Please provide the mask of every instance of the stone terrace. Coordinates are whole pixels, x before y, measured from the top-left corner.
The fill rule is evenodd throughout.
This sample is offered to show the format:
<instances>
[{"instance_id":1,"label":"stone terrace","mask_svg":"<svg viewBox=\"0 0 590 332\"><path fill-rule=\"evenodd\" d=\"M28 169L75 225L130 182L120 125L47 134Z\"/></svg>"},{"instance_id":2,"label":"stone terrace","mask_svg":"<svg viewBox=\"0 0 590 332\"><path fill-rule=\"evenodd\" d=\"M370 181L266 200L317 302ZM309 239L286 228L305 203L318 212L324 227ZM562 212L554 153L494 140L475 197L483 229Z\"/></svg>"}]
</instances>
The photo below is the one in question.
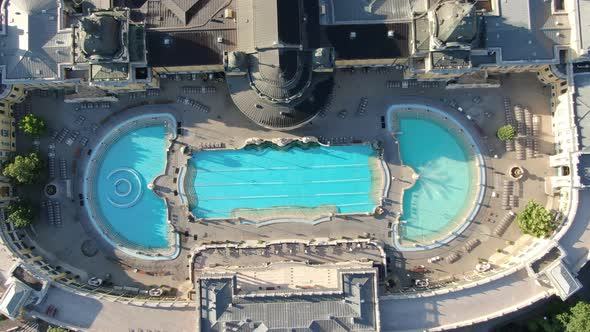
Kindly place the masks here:
<instances>
[{"instance_id":1,"label":"stone terrace","mask_svg":"<svg viewBox=\"0 0 590 332\"><path fill-rule=\"evenodd\" d=\"M550 90L540 84L532 74L502 76L503 86L497 89L446 90L442 88L388 88L386 82L401 79L401 73L394 71L384 73L338 72L331 110L321 115L310 124L292 132L275 132L258 127L251 123L234 107L223 82L179 81L163 81L158 96L122 95L119 102L106 109L76 110L76 105L64 104L62 93L34 94L25 102L32 103L32 111L47 119L50 130L70 129L89 139L89 144L83 148L78 141L71 145L55 142L49 137L33 142L19 133L18 151L37 149L45 159L51 153L66 160L70 178L79 180L87 161L88 151L108 128L101 126L147 112L171 112L181 124L182 130L176 144L199 147L201 143L225 143L228 148L239 148L248 137L270 138L314 135L339 144L349 143L353 140L382 140L387 145L391 140L390 133L381 127L381 118L392 104L412 103L436 106L467 124L481 144L488 169L488 181L483 205L476 220L456 241L432 251L401 252L391 249L390 270L396 288L409 286L412 279L423 276L405 272L419 265L426 265L431 279L442 279L472 271L478 259L496 255L496 262L501 262L506 256L497 257L496 249L506 247L521 236L514 222L501 237L493 235L493 230L506 212L500 209L500 199L491 197L491 191L502 192L498 186L505 177L508 167L514 164L523 165L528 175L519 185L517 194L518 210L531 198L552 207L553 201L544 194L544 177L550 175L547 156L553 153L549 99ZM37 251L54 265L58 265L78 276L83 281L92 276L103 276L108 273L114 285L131 285L141 287L154 284L163 284L178 288L183 292L191 287L186 268L188 251L198 245L214 242L268 241L277 239L354 238L367 235L388 244L392 243L392 226L396 219L396 199L392 197L386 208L387 214L382 217L338 217L315 226L297 223L287 223L257 227L232 221L219 221L191 223L176 197L171 200L171 219L181 235L182 254L176 260L167 262L150 262L130 258L104 245L91 226L77 196L82 192L79 181L73 181L73 199L64 197L59 200L63 216L63 228L48 224L45 210L41 210L41 219L26 235L35 245ZM525 105L541 118L540 153L538 157L521 161L517 160L514 152L506 153L503 144L494 137L496 129L504 123L503 97L509 97L513 103ZM178 95L186 95L208 106L212 113L202 113L189 106L174 103ZM182 86L216 86L217 93L209 95L187 95L182 92ZM454 252L461 252L462 259L452 265L442 261L436 264L427 263L428 258L435 256L445 257ZM40 206L44 198L38 185L21 189ZM403 177L399 161L386 151L385 157L394 176ZM469 254L460 249L471 238L478 238L483 243ZM356 111L361 96L368 97L368 108L365 116L357 116ZM184 162L182 158L175 153L168 174ZM458 104L479 127L480 131L461 113L455 109ZM400 195L394 181L390 195ZM347 110L345 118L337 116L341 110ZM17 118L24 116L21 109L15 112ZM482 100L475 104L475 96ZM55 143L55 151L49 149Z\"/></svg>"}]
</instances>

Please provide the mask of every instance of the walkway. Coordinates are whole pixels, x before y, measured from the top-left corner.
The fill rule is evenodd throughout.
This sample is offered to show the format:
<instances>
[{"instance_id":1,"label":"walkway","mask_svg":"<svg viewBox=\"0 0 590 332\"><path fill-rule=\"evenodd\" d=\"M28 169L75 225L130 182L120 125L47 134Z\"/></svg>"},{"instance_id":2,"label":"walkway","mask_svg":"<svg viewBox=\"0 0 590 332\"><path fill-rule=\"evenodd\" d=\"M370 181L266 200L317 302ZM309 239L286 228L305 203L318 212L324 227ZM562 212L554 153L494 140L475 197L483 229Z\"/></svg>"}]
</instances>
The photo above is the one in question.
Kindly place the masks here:
<instances>
[{"instance_id":1,"label":"walkway","mask_svg":"<svg viewBox=\"0 0 590 332\"><path fill-rule=\"evenodd\" d=\"M382 320L383 331L393 331L417 329L434 329L438 330L473 324L489 320L531 304L551 294L552 290L537 284L534 279L528 277L525 270L521 270L513 274L482 285L460 291L451 292L446 294L417 298L395 299L384 297L380 299L381 317L403 317L412 319L398 319ZM577 271L588 259L588 246L590 242L590 210L581 208L590 204L590 190L580 190L578 208L575 218L571 222L571 226L559 242L567 254L566 259L573 271Z\"/></svg>"},{"instance_id":2,"label":"walkway","mask_svg":"<svg viewBox=\"0 0 590 332\"><path fill-rule=\"evenodd\" d=\"M573 223L559 242L561 246L566 252L566 260L569 265L569 268L575 271L579 270L589 258L590 236L590 209L585 208L590 205L590 190L580 190L578 193L578 208L574 220L569 221Z\"/></svg>"},{"instance_id":3,"label":"walkway","mask_svg":"<svg viewBox=\"0 0 590 332\"><path fill-rule=\"evenodd\" d=\"M138 306L106 300L100 300L88 297L84 297L56 287L51 287L45 300L32 314L47 321L51 322L51 318L45 317L44 312L49 305L54 305L59 311L55 318L72 327L76 327L88 332L95 331L147 331L192 332L197 330L196 307L175 307L171 308L167 305L157 308L142 306Z\"/></svg>"},{"instance_id":4,"label":"walkway","mask_svg":"<svg viewBox=\"0 0 590 332\"><path fill-rule=\"evenodd\" d=\"M382 331L418 330L431 329L443 330L483 321L500 316L505 312L510 312L522 307L529 305L550 294L550 289L537 285L533 279L528 278L525 271L521 270L511 275L483 285L463 290L440 295L418 298L392 299L380 298L381 318L390 317L390 319L382 319Z\"/></svg>"}]
</instances>

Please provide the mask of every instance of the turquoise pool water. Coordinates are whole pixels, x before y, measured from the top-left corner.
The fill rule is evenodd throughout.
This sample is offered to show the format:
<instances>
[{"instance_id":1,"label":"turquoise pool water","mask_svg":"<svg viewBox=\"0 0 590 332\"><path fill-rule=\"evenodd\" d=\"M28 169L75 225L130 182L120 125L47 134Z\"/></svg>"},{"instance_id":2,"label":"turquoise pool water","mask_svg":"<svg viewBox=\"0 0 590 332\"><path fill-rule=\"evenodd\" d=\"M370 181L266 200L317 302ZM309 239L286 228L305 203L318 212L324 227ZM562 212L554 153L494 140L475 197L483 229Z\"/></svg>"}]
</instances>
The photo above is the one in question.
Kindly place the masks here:
<instances>
[{"instance_id":1,"label":"turquoise pool water","mask_svg":"<svg viewBox=\"0 0 590 332\"><path fill-rule=\"evenodd\" d=\"M157 125L135 129L124 134L106 148L95 175L93 193L94 198L93 202L101 216L100 221L117 242L123 241L146 248L162 248L168 245L165 202L155 194L147 188L148 184L164 171L166 159L165 142L165 127Z\"/></svg>"},{"instance_id":2,"label":"turquoise pool water","mask_svg":"<svg viewBox=\"0 0 590 332\"><path fill-rule=\"evenodd\" d=\"M402 226L402 240L407 240L411 242L424 243L444 236L458 225L463 222L464 215L470 205L474 183L474 161L469 155L463 143L441 120L418 118L410 116L399 115L399 124L401 132L398 136L402 161L406 165L411 167L420 176L414 186L404 192L403 199L403 215L400 219L406 222Z\"/></svg>"},{"instance_id":3,"label":"turquoise pool water","mask_svg":"<svg viewBox=\"0 0 590 332\"><path fill-rule=\"evenodd\" d=\"M352 146L315 147L305 150L297 146L285 151L268 148L260 150L230 150L204 151L196 153L189 162L196 171L194 182L194 191L198 200L192 211L197 218L230 218L235 209L260 211L270 209L274 211L282 207L297 207L312 208L329 205L336 213L355 213L372 212L378 202L380 188L373 183L377 173L373 170L378 163L375 153L371 147L362 144Z\"/></svg>"}]
</instances>

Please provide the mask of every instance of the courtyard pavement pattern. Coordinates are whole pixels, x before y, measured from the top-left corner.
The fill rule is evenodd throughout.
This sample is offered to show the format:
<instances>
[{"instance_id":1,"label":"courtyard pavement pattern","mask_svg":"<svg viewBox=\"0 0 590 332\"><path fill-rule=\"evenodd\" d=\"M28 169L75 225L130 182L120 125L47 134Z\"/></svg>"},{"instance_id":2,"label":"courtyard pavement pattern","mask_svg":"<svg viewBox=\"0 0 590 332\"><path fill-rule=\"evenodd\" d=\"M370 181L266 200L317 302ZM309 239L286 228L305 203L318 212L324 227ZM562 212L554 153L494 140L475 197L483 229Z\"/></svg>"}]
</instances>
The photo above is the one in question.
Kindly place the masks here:
<instances>
[{"instance_id":1,"label":"courtyard pavement pattern","mask_svg":"<svg viewBox=\"0 0 590 332\"><path fill-rule=\"evenodd\" d=\"M213 109L212 114L204 115L178 105L159 105L154 101L139 101L123 96L120 104L114 105L118 109L131 108L124 113L115 113L111 110L97 110L83 113L89 123L104 123L105 116L126 118L132 114L153 110L173 112L182 123L183 131L182 139L189 140L195 147L200 142L227 142L229 148L242 146L243 138L255 136L265 138L311 135L328 137L343 137L342 132L349 132L356 138L371 139L388 137L388 133L381 129L379 118L392 103L417 103L424 99L433 104L440 103L440 98L454 98L479 123L487 125L481 127L489 138L484 147L491 166L502 173L515 159L508 154L507 160L489 158L495 154L504 157L502 145L493 138L494 130L504 122L501 103L504 96L510 96L513 103L525 104L534 112L542 115L543 130L550 133L551 122L548 107L548 89L543 89L533 75L513 75L501 89L448 91L443 89L386 89L384 83L396 74L338 74L332 114L346 107L351 114L361 94L369 97L369 115L359 119L353 115L342 120L331 114L318 118L310 125L290 133L279 133L259 128L247 121L235 108L227 96L223 84L217 84L220 95L204 96L202 101ZM37 249L54 264L70 269L84 278L111 272L114 284L133 285L167 284L186 287L186 254L175 261L157 265L125 258L124 263L129 266L123 269L115 260L121 257L105 248L93 257L84 256L79 249L84 241L98 238L96 233L85 225L83 210L77 207L78 201L64 202L64 227L57 229L42 220L29 235L37 244ZM296 224L273 225L256 228L231 222L189 223L180 226L180 231L187 231L189 236L182 236L182 246L185 251L201 243L219 240L236 241L285 238L336 237L345 236L355 238L365 232L378 239L389 240L392 218L374 219L338 219L315 226ZM150 315L156 317L173 309L152 309L139 314L143 308L101 299L84 302L82 297L79 305L88 306L94 317L75 317L76 321L71 323L90 331L104 331L109 321L126 325L120 331L127 331L132 328L154 329L163 325L162 331L181 331L192 324L189 330L193 330L196 323L194 309L177 308L173 310L183 312L176 317L180 326L164 320L162 325L153 324ZM386 322L385 330L418 328L419 318L424 318L433 326L453 324L462 318L450 313L468 310L460 298L451 294L426 298L411 305L416 311L408 309L411 302L383 299L382 316L395 317L399 322ZM474 316L482 303L478 316L503 310L506 306L504 301L488 301L493 294L493 299L510 298L520 284L522 297L542 295L547 291L542 288L531 287L533 282L520 272L495 282L486 292L464 290ZM405 268L425 263L427 258L437 255L445 255L461 246L463 241L473 235L488 234L496 221L503 214L495 204L484 218L464 232L465 237L448 246L429 252L400 253L392 252L392 273L404 284ZM488 257L509 240L515 240L520 236L514 222L502 238L485 237L486 241L471 254L452 265L442 263L434 267L433 277L456 275L472 270L479 257ZM73 110L74 105L65 105L58 99L34 96L33 110L47 117L51 129L59 129L66 124L70 125L79 114ZM534 159L527 170L535 176L527 182L521 202L534 198L541 202L547 201L542 189L548 166L547 157ZM69 302L76 303L78 296L53 287L45 304L56 303L64 308L64 315L79 312L76 306L67 306ZM58 154L68 159L73 171L81 169L86 151L58 144ZM178 94L179 88L195 82L164 82L161 96L157 103L172 102ZM577 257L583 258L581 239L570 238L570 242L579 248L575 253ZM549 140L541 143L543 154L553 153ZM88 124L83 130L91 137L91 144L100 134L92 134ZM24 139L19 139L19 150L32 148ZM47 155L48 142L42 140L40 147L42 155ZM427 308L432 316L412 318L411 314L420 315ZM476 105L470 102L474 96L482 96L482 104ZM154 276L144 273L135 273L133 268L156 272ZM483 118L484 110L495 114L491 119ZM584 232L588 230L588 215L582 225ZM24 188L29 191L39 193L38 188ZM108 330L118 331L118 324ZM134 109L144 103L152 104ZM125 310L138 310L134 314ZM166 330L166 326L179 328ZM74 188L76 195L81 188ZM494 204L489 198L486 204ZM56 234L61 240L55 242Z\"/></svg>"},{"instance_id":2,"label":"courtyard pavement pattern","mask_svg":"<svg viewBox=\"0 0 590 332\"><path fill-rule=\"evenodd\" d=\"M213 109L210 114L199 113L189 107L172 103L183 86L204 83L191 81L163 81L160 97L134 98L124 94L111 109L97 109L89 111L74 111L75 105L64 104L59 97L32 96L33 110L46 117L51 130L60 130L65 127L76 128L72 124L81 115L86 117L85 122L78 130L90 137L90 144L84 149L74 145L56 144L57 158L67 158L74 179L74 194L81 192L80 170L85 166L88 149L117 122L135 115L150 112L171 112L181 122L182 132L177 143L197 147L202 143L225 142L229 148L239 148L247 137L272 138L312 135L332 139L380 139L386 142L386 160L392 165L400 164L396 151L392 151L390 134L380 126L380 119L391 104L423 102L443 108L461 121L468 122L464 115L441 103L442 98L455 99L482 129L488 140L480 139L489 169L489 182L499 182L510 164L514 163L514 153L503 154L503 147L494 137L494 130L504 123L502 101L504 96L509 96L514 104L519 103L529 106L534 113L541 114L544 133L549 133L551 124L548 106L548 90L543 88L533 75L512 75L500 89L447 90L440 88L391 89L386 87L386 81L402 78L400 73L379 74L374 72L351 74L338 71L333 103L329 113L314 120L311 124L292 132L276 132L258 127L247 120L233 106L223 83L206 83L217 87L218 93L214 95L193 96ZM98 235L88 222L85 212L75 199L61 201L65 227L57 229L43 220L34 227L36 232L29 235L42 255L55 264L65 267L83 280L91 276L102 276L108 272L115 284L139 287L155 283L163 283L183 290L187 287L184 254L174 261L157 264L122 256L102 244ZM312 237L351 238L367 234L386 243L391 243L391 226L395 219L394 212L399 211L400 186L394 181L391 189L387 216L382 218L338 218L312 227L298 223L285 223L260 227L241 224L234 221L213 221L202 223L188 223L185 209L181 208L178 199L171 199L170 213L181 235L181 248L188 249L203 243L218 241L270 240L284 238L308 239ZM391 272L400 287L409 283L404 270L416 265L425 265L428 258L435 256L445 256L460 249L464 242L475 234L484 243L453 265L441 263L432 266L431 279L456 275L472 270L480 257L488 257L509 241L515 241L519 235L517 227L513 224L500 239L490 235L495 223L506 212L499 210L499 200L490 198L490 190L484 198L484 205L477 220L462 235L458 240L436 250L421 252L393 253ZM532 197L541 203L547 199L543 192L543 177L547 175L548 163L546 156L523 162L531 176L524 183L519 200L522 204ZM353 114L360 95L367 95L369 102L367 114L361 118ZM104 250L88 258L79 249L88 239ZM169 168L179 167L186 159L173 152ZM46 157L50 140L41 139L40 153ZM21 136L18 149L23 150L30 148L30 141ZM543 155L552 153L552 145L548 142L540 144ZM343 120L334 115L342 109L347 109L350 115ZM41 200L39 188L28 189L31 196ZM478 104L473 103L473 96L480 96L482 101ZM53 241L56 233L67 242ZM120 259L128 267L124 269L117 263ZM483 117L485 111L494 115L490 118ZM95 123L100 129L91 130ZM496 153L501 159L491 158Z\"/></svg>"}]
</instances>

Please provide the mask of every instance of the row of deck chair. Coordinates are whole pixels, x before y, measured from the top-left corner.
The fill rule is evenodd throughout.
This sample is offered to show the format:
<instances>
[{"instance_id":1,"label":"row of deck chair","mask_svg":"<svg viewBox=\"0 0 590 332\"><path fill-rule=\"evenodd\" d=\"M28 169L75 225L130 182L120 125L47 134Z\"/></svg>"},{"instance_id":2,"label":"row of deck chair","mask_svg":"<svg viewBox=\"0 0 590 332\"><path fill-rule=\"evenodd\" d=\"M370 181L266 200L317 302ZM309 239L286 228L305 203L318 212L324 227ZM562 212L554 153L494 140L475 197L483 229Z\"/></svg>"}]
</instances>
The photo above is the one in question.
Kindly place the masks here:
<instances>
[{"instance_id":1,"label":"row of deck chair","mask_svg":"<svg viewBox=\"0 0 590 332\"><path fill-rule=\"evenodd\" d=\"M473 239L468 240L463 247L462 247L464 251L468 253L472 251L478 246L482 243L481 242L480 240L476 238L471 238Z\"/></svg>"},{"instance_id":2,"label":"row of deck chair","mask_svg":"<svg viewBox=\"0 0 590 332\"><path fill-rule=\"evenodd\" d=\"M514 184L512 181L508 180L504 180L503 182L502 191L502 200L501 205L503 210L509 210L510 208L510 201L509 197L514 195L513 194Z\"/></svg>"},{"instance_id":3,"label":"row of deck chair","mask_svg":"<svg viewBox=\"0 0 590 332\"><path fill-rule=\"evenodd\" d=\"M524 116L525 132L527 136L533 136L533 119L532 114L526 107L524 110Z\"/></svg>"},{"instance_id":4,"label":"row of deck chair","mask_svg":"<svg viewBox=\"0 0 590 332\"><path fill-rule=\"evenodd\" d=\"M508 228L514 219L515 215L516 214L512 211L508 211L504 216L502 219L495 228L493 232L495 236L502 236L504 233Z\"/></svg>"},{"instance_id":5,"label":"row of deck chair","mask_svg":"<svg viewBox=\"0 0 590 332\"><path fill-rule=\"evenodd\" d=\"M508 98L504 98L504 103L505 119L507 124L510 125L515 126L515 122L512 109L511 106L510 99Z\"/></svg>"},{"instance_id":6,"label":"row of deck chair","mask_svg":"<svg viewBox=\"0 0 590 332\"><path fill-rule=\"evenodd\" d=\"M48 220L50 224L61 228L62 224L61 207L59 202L45 201L44 204L47 208L47 212Z\"/></svg>"},{"instance_id":7,"label":"row of deck chair","mask_svg":"<svg viewBox=\"0 0 590 332\"><path fill-rule=\"evenodd\" d=\"M516 158L519 160L525 160L526 158L526 140L523 138L518 138L515 140L515 144Z\"/></svg>"},{"instance_id":8,"label":"row of deck chair","mask_svg":"<svg viewBox=\"0 0 590 332\"><path fill-rule=\"evenodd\" d=\"M60 159L59 166L60 171L60 175L61 179L65 179L64 180L68 178L67 169L67 164L65 159Z\"/></svg>"},{"instance_id":9,"label":"row of deck chair","mask_svg":"<svg viewBox=\"0 0 590 332\"><path fill-rule=\"evenodd\" d=\"M526 135L524 115L524 110L521 105L518 105L514 106L514 112L516 123L516 130L518 135L522 135L522 136Z\"/></svg>"},{"instance_id":10,"label":"row of deck chair","mask_svg":"<svg viewBox=\"0 0 590 332\"><path fill-rule=\"evenodd\" d=\"M366 97L362 97L361 99L357 110L357 114L361 116L365 114L367 110L368 102L368 98Z\"/></svg>"},{"instance_id":11,"label":"row of deck chair","mask_svg":"<svg viewBox=\"0 0 590 332\"><path fill-rule=\"evenodd\" d=\"M188 94L212 94L216 93L216 87L212 86L202 86L200 87L183 87L182 89L183 93Z\"/></svg>"}]
</instances>

